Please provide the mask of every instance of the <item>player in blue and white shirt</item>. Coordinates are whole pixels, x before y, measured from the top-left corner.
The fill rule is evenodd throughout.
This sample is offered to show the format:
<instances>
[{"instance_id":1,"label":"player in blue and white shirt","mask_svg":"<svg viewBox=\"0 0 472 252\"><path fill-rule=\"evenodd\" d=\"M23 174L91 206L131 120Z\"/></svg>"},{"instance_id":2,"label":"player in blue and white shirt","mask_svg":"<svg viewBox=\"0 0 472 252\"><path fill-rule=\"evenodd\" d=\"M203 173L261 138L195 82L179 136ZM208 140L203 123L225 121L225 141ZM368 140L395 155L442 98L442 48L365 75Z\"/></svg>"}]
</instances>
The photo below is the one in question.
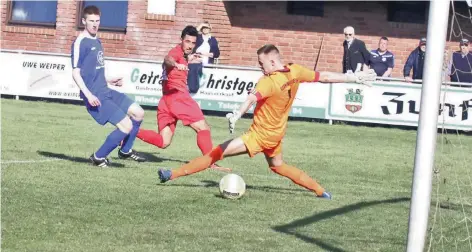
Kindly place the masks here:
<instances>
[{"instance_id":1,"label":"player in blue and white shirt","mask_svg":"<svg viewBox=\"0 0 472 252\"><path fill-rule=\"evenodd\" d=\"M145 159L132 149L133 144L142 121L144 117L144 110L136 103L135 103L126 95L108 87L108 84L116 86L122 86L122 78L114 78L107 80L105 77L105 65L102 45L100 41L97 37L97 33L100 22L100 10L95 6L88 6L83 10L84 15L82 19L85 29L79 35L73 43L71 48L72 52L71 57L73 69L72 75L75 82L80 89L80 95L84 102L88 112L98 124L103 125L110 123L117 127L114 131L109 134L104 143L97 151L90 156L91 161L96 165L102 167L107 167L109 163L107 156L121 143L123 144L118 152L118 158L131 158L139 162L145 161Z\"/></svg>"},{"instance_id":2,"label":"player in blue and white shirt","mask_svg":"<svg viewBox=\"0 0 472 252\"><path fill-rule=\"evenodd\" d=\"M379 77L390 77L394 66L394 56L391 52L387 50L388 46L388 37L380 37L378 49L370 51L370 56L368 64L370 68L374 70Z\"/></svg>"}]
</instances>

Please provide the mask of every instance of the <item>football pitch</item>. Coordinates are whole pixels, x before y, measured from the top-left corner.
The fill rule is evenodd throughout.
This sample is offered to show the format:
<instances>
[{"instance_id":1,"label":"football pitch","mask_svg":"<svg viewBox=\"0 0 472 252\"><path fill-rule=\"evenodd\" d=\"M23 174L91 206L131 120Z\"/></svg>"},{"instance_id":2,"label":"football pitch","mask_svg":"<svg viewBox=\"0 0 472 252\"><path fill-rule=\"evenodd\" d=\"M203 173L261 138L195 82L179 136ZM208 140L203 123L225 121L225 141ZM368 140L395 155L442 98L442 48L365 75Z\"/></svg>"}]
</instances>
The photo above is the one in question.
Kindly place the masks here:
<instances>
[{"instance_id":1,"label":"football pitch","mask_svg":"<svg viewBox=\"0 0 472 252\"><path fill-rule=\"evenodd\" d=\"M82 106L48 102L1 99L1 226L3 251L298 251L404 251L406 246L416 134L416 130L291 121L283 145L285 162L300 168L313 177L333 195L332 201L317 198L311 193L270 171L262 154L251 159L246 156L233 157L219 162L222 166L230 167L246 181L247 192L240 200L228 200L219 197L218 182L225 173L209 170L162 184L157 179L157 167L176 167L200 154L194 131L179 124L171 146L166 149L160 149L136 139L135 149L145 154L149 161L144 163L118 160L116 149L110 156L113 168L98 168L91 165L87 159L101 144L113 128L97 126ZM472 185L468 170L472 161L472 137L453 133L448 138L446 148L438 142L436 161L446 179L440 183L444 189L437 195L434 183L429 224L433 224L436 200L441 200L440 214L431 232L441 234L433 238L433 251L463 251L469 248L468 228L460 219L471 215ZM207 115L215 145L229 138L226 118ZM156 129L156 110L147 110L142 128ZM243 118L236 126L235 135L243 132L249 127L251 120Z\"/></svg>"}]
</instances>

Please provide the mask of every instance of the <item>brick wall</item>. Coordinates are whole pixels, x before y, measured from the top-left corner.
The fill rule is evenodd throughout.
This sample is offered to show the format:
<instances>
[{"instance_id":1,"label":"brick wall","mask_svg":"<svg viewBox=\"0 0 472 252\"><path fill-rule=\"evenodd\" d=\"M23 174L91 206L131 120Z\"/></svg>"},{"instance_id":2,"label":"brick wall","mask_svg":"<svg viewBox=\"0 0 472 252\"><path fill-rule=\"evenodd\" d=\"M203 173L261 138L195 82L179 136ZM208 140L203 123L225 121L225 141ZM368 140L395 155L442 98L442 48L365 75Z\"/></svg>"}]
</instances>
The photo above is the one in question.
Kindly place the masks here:
<instances>
[{"instance_id":1,"label":"brick wall","mask_svg":"<svg viewBox=\"0 0 472 252\"><path fill-rule=\"evenodd\" d=\"M307 66L314 67L316 62L322 41L323 45L317 66L317 70L342 71L342 57L343 51L342 44L344 39L343 28L350 25L355 28L357 38L363 40L369 50L377 48L379 37L384 36L389 37L389 48L396 56L396 66L393 73L394 77L402 76L403 66L410 52L416 48L421 37L426 37L427 25L390 22L387 21L387 2L336 2L325 2L324 17L312 17L287 14L286 2L225 2L231 25L231 49L234 53L225 61L230 64L236 64L253 65L257 64L255 52L259 46L269 41L278 45L286 61L299 62ZM468 34L472 34L472 26L469 20L460 17L460 25ZM458 50L458 42L449 42L447 50ZM459 41L453 37L452 41Z\"/></svg>"},{"instance_id":2,"label":"brick wall","mask_svg":"<svg viewBox=\"0 0 472 252\"><path fill-rule=\"evenodd\" d=\"M104 45L106 56L146 59L162 60L169 49L179 42L180 31L187 23L196 25L205 20L209 21L213 27L212 33L219 40L221 53L220 64L226 64L248 66L257 66L256 50L265 43L274 43L279 47L286 62L297 62L313 69L323 40L323 45L317 66L317 70L341 71L343 28L348 25L355 26L357 37L365 42L369 50L377 48L379 36L386 36L390 38L389 49L396 55L396 65L393 76L399 77L405 61L409 54L417 45L420 37L426 36L427 25L387 22L387 8L385 2L326 2L324 17L293 16L287 14L286 2L263 2L215 1L176 1L176 16L152 15L147 14L147 1L129 1L127 33L100 32L99 35ZM47 52L70 53L70 45L77 34L76 21L77 3L70 1L58 1L57 29L6 25L7 1L0 1L2 18L1 23L1 47L5 49L16 49ZM460 19L462 30L472 35L471 21ZM448 42L448 50L456 50L458 46L456 42Z\"/></svg>"},{"instance_id":3,"label":"brick wall","mask_svg":"<svg viewBox=\"0 0 472 252\"><path fill-rule=\"evenodd\" d=\"M202 21L203 13L203 2L188 1L178 1L176 5L176 16L152 15L147 14L147 1L129 1L128 10L128 22L127 33L99 32L99 36L104 44L105 52L107 56L145 59L162 59L170 48L179 42L180 33L183 27L188 24L196 24ZM73 1L59 1L57 9L57 20L56 29L46 28L39 28L23 26L6 25L6 14L7 4L5 0L0 3L2 14L2 19L1 28L2 32L1 47L5 49L15 49L63 53L70 53L70 47L72 42L79 32L76 27L76 22L77 2Z\"/></svg>"}]
</instances>

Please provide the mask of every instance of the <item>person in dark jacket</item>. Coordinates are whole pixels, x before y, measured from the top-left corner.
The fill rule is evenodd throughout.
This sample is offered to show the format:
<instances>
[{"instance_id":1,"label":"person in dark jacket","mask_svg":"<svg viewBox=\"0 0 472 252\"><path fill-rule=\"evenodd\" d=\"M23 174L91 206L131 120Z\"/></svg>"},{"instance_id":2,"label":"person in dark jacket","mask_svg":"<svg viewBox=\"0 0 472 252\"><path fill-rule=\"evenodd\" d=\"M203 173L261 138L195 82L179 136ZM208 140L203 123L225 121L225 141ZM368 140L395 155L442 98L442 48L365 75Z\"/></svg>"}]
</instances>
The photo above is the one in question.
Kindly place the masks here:
<instances>
[{"instance_id":1,"label":"person in dark jacket","mask_svg":"<svg viewBox=\"0 0 472 252\"><path fill-rule=\"evenodd\" d=\"M448 68L451 82L455 82L472 83L472 54L469 50L469 39L462 39L460 42L460 50L453 53L451 58L449 62L449 66ZM470 85L465 87L471 87Z\"/></svg>"},{"instance_id":2,"label":"person in dark jacket","mask_svg":"<svg viewBox=\"0 0 472 252\"><path fill-rule=\"evenodd\" d=\"M203 66L209 64L215 64L215 59L219 57L220 53L218 43L215 37L211 36L211 26L208 22L204 22L197 27L199 34L197 38L196 45L194 51L199 56L198 61L193 62L189 62L188 68L189 68L188 78L188 82L187 82L190 94L194 94L198 92L200 85L200 79L203 73Z\"/></svg>"},{"instance_id":3,"label":"person in dark jacket","mask_svg":"<svg viewBox=\"0 0 472 252\"><path fill-rule=\"evenodd\" d=\"M414 79L423 79L423 70L425 57L426 45L426 38L421 38L423 39L420 39L418 47L411 52L404 66L403 73L404 76L406 81L410 82ZM410 73L412 69L413 71L413 75L414 76L410 77Z\"/></svg>"},{"instance_id":4,"label":"person in dark jacket","mask_svg":"<svg viewBox=\"0 0 472 252\"><path fill-rule=\"evenodd\" d=\"M345 40L343 43L344 50L343 59L343 73L351 72L353 73L367 69L367 64L370 58L370 53L367 49L365 43L361 40L355 38L355 32L353 27L349 26L344 28L344 32Z\"/></svg>"},{"instance_id":5,"label":"person in dark jacket","mask_svg":"<svg viewBox=\"0 0 472 252\"><path fill-rule=\"evenodd\" d=\"M201 34L197 37L196 46L196 52L202 55L202 61L203 65L210 64L214 64L216 59L220 57L220 52L218 42L215 37L211 36L211 26L208 22L204 22L198 26L198 29Z\"/></svg>"}]
</instances>

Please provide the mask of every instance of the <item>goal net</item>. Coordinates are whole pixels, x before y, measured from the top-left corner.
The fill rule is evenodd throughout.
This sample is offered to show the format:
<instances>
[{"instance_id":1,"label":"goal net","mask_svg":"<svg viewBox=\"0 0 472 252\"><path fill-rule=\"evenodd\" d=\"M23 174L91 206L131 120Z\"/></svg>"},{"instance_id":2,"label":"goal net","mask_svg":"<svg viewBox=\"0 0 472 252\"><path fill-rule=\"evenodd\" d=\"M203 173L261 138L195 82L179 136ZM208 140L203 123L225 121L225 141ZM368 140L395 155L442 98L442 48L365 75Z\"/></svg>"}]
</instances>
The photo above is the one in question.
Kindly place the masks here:
<instances>
[{"instance_id":1,"label":"goal net","mask_svg":"<svg viewBox=\"0 0 472 252\"><path fill-rule=\"evenodd\" d=\"M472 136L472 132L442 129L438 137L434 167L428 230L427 240L425 246L426 251L472 251ZM462 71L455 68L452 59L453 54L460 54L465 51L460 45L460 41L464 39L472 42L472 0L463 1L455 0L451 1L448 44L445 61L448 71L445 77L448 82L447 75L458 74L453 71ZM447 87L454 83L449 82L443 86L442 102L446 96L457 89ZM461 85L463 89L470 89L470 98L472 102L472 86ZM447 104L441 104L439 108L448 109ZM461 113L457 111L443 111L444 113ZM468 62L469 66L472 66L472 62ZM468 46L472 49L472 45Z\"/></svg>"}]
</instances>

